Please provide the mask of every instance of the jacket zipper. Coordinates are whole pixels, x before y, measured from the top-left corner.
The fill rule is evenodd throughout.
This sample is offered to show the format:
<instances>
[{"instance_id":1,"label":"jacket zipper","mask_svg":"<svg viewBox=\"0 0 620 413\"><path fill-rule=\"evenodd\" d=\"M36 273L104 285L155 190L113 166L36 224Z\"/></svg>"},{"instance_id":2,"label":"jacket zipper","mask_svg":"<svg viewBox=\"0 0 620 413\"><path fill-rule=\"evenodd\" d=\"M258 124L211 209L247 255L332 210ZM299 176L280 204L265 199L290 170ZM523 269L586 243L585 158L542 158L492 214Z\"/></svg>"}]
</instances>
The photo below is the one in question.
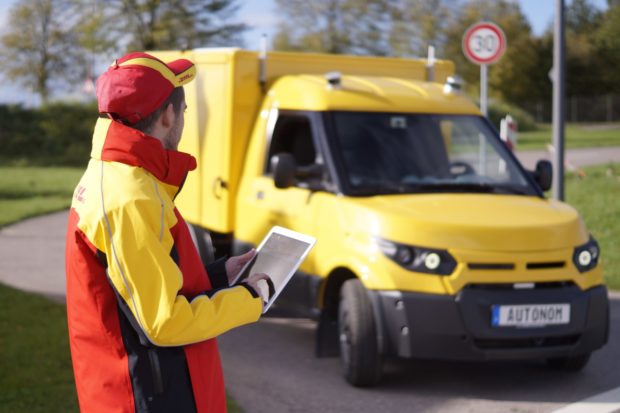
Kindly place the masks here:
<instances>
[{"instance_id":1,"label":"jacket zipper","mask_svg":"<svg viewBox=\"0 0 620 413\"><path fill-rule=\"evenodd\" d=\"M155 349L148 349L148 353L152 372L155 394L159 395L163 393L164 391L163 385L163 381L159 359Z\"/></svg>"}]
</instances>

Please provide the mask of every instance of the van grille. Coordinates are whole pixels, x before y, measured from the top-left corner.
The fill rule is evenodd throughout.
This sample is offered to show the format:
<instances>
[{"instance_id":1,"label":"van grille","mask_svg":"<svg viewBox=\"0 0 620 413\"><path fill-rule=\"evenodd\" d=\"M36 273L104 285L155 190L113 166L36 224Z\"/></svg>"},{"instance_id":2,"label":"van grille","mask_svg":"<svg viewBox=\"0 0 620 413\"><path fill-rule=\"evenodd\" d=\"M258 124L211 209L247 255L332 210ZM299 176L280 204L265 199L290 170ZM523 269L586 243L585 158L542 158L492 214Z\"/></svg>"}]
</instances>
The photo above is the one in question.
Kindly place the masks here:
<instances>
[{"instance_id":1,"label":"van grille","mask_svg":"<svg viewBox=\"0 0 620 413\"><path fill-rule=\"evenodd\" d=\"M473 270L515 270L515 263L468 263L467 265L468 269ZM566 262L564 261L557 261L553 262L530 262L526 264L526 270L543 270L548 269L565 268Z\"/></svg>"},{"instance_id":2,"label":"van grille","mask_svg":"<svg viewBox=\"0 0 620 413\"><path fill-rule=\"evenodd\" d=\"M468 284L465 289L492 290L490 291L505 290L515 290L514 283L478 283L474 284ZM558 281L556 282L543 282L533 283L534 285L533 289L556 289L570 287L575 284L571 281Z\"/></svg>"},{"instance_id":3,"label":"van grille","mask_svg":"<svg viewBox=\"0 0 620 413\"><path fill-rule=\"evenodd\" d=\"M511 263L468 263L468 268L472 270L514 270L515 265Z\"/></svg>"},{"instance_id":4,"label":"van grille","mask_svg":"<svg viewBox=\"0 0 620 413\"><path fill-rule=\"evenodd\" d=\"M549 269L558 268L562 268L566 265L564 261L559 261L557 262L549 262L527 263L525 267L529 270Z\"/></svg>"},{"instance_id":5,"label":"van grille","mask_svg":"<svg viewBox=\"0 0 620 413\"><path fill-rule=\"evenodd\" d=\"M579 339L581 335L570 335L566 336L549 337L537 338L500 339L475 339L474 344L481 349L496 349L535 348L559 346L567 346L574 345Z\"/></svg>"}]
</instances>

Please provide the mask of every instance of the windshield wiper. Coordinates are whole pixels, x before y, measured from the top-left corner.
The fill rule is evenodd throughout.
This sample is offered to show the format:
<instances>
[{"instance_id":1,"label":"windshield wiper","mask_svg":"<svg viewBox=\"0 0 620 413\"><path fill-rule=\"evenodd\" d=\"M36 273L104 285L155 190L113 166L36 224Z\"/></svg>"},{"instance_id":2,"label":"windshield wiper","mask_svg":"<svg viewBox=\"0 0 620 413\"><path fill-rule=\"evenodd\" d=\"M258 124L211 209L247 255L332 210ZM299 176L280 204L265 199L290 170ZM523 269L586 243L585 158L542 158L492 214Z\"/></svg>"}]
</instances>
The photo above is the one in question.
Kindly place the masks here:
<instances>
[{"instance_id":1,"label":"windshield wiper","mask_svg":"<svg viewBox=\"0 0 620 413\"><path fill-rule=\"evenodd\" d=\"M414 183L403 185L411 191L430 192L447 192L451 191L468 192L491 193L510 193L522 195L527 195L527 192L520 189L509 186L494 185L487 183L474 183L468 182L464 183L448 182L437 182L433 183Z\"/></svg>"}]
</instances>

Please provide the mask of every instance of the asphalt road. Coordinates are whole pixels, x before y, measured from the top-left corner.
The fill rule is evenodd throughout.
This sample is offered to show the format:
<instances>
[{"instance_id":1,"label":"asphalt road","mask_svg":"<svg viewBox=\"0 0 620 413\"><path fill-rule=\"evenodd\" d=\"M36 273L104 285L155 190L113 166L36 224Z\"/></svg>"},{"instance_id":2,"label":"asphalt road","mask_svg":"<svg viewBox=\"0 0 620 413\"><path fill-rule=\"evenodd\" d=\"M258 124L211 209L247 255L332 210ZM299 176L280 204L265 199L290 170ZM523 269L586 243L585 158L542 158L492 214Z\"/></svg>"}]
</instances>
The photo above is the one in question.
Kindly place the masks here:
<instances>
[{"instance_id":1,"label":"asphalt road","mask_svg":"<svg viewBox=\"0 0 620 413\"><path fill-rule=\"evenodd\" d=\"M620 300L615 297L612 301L612 330L609 344L593 355L587 367L581 373L565 373L549 369L543 362L522 362L464 363L438 361L414 361L392 360L385 364L383 380L377 388L359 389L349 386L341 377L339 359L317 359L313 356L314 323L307 320L264 319L257 324L240 328L223 335L219 340L228 391L248 413L277 412L471 412L481 413L488 412L551 412L565 405L620 386L620 329Z\"/></svg>"},{"instance_id":2,"label":"asphalt road","mask_svg":"<svg viewBox=\"0 0 620 413\"><path fill-rule=\"evenodd\" d=\"M581 373L571 374L550 370L541 362L513 363L461 363L437 361L414 361L392 360L386 362L383 379L379 387L363 390L350 387L341 377L338 358L316 359L314 355L314 323L308 320L264 319L258 323L229 332L219 339L228 391L248 413L273 412L438 412L551 412L563 406L620 386L620 295L613 294L611 302L611 332L609 344L594 354L589 364ZM60 212L22 222L0 230L0 282L45 295L61 302L64 298L64 238L67 212ZM594 156L595 163L608 162L609 151L605 150ZM613 160L620 161L619 149Z\"/></svg>"}]
</instances>

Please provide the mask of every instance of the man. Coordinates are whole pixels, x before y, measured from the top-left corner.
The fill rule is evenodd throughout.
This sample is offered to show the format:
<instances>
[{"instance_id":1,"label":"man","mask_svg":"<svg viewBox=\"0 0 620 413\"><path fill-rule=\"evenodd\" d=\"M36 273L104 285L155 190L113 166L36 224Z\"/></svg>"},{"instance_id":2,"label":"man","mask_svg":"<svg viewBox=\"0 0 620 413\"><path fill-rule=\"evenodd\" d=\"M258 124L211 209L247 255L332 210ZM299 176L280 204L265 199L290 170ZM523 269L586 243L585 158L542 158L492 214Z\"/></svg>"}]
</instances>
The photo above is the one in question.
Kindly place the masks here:
<instances>
[{"instance_id":1,"label":"man","mask_svg":"<svg viewBox=\"0 0 620 413\"><path fill-rule=\"evenodd\" d=\"M193 244L186 224L173 202L189 171L197 168L193 156L176 151L183 130L185 102L183 86L195 77L195 66L185 58L165 63L145 53L132 53L116 61L97 81L97 97L100 116L95 127L91 157L85 173L75 191L69 218L66 246L67 310L72 359L80 408L84 412L223 412L226 408L223 379L215 337L231 328L257 321L262 312L263 302L257 282L269 279L265 274L254 275L244 284L229 287L229 282L255 252L217 262L205 269Z\"/></svg>"}]
</instances>

